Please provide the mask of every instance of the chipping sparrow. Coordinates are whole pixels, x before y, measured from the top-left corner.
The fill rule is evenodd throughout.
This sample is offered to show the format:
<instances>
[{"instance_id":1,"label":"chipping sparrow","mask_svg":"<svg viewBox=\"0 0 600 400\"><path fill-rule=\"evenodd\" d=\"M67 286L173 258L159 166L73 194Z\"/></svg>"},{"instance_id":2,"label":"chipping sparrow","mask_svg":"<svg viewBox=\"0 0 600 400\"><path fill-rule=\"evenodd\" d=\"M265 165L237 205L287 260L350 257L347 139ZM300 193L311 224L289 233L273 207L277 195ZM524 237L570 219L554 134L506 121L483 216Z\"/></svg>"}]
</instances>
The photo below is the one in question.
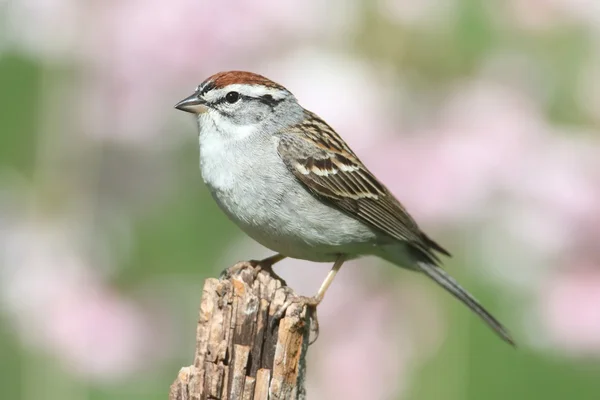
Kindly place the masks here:
<instances>
[{"instance_id":1,"label":"chipping sparrow","mask_svg":"<svg viewBox=\"0 0 600 400\"><path fill-rule=\"evenodd\" d=\"M196 114L199 127L200 165L203 179L220 208L244 231L255 240L278 254L261 262L268 268L285 257L335 263L315 297L306 300L309 305L319 304L337 272L346 260L365 255L375 255L396 265L424 273L469 307L507 342L515 344L506 329L451 277L440 268L439 253L449 256L448 252L425 234L388 189L373 176L335 131L314 113L304 109L286 88L262 76L250 72L232 71L215 74L197 87L196 92L175 105L177 109Z\"/></svg>"}]
</instances>

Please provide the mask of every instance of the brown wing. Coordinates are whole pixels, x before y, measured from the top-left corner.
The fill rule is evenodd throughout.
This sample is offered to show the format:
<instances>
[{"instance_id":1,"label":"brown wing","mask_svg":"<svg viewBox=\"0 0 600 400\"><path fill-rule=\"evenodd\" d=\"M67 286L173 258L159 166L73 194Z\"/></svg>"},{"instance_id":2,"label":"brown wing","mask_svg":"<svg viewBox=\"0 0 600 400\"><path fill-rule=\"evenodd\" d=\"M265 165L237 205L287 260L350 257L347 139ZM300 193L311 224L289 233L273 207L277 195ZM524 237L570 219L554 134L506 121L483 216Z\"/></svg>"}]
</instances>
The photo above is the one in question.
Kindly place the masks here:
<instances>
[{"instance_id":1,"label":"brown wing","mask_svg":"<svg viewBox=\"0 0 600 400\"><path fill-rule=\"evenodd\" d=\"M366 224L396 239L409 244L409 249L417 252L419 256L416 267L465 304L479 316L507 342L514 345L514 341L507 330L471 295L439 267L439 260L435 252L450 255L447 251L425 235L398 201L366 168L354 154L329 126L313 114L308 114L310 122L304 122L287 130L281 135L278 150L279 154L289 169L307 189L317 197L327 202Z\"/></svg>"},{"instance_id":2,"label":"brown wing","mask_svg":"<svg viewBox=\"0 0 600 400\"><path fill-rule=\"evenodd\" d=\"M291 172L317 197L331 204L364 223L381 231L398 240L407 242L420 251L434 262L438 260L434 250L450 256L447 251L425 235L397 199L368 170L334 131L314 114L310 113L306 121L287 130L281 135L278 150L280 156Z\"/></svg>"}]
</instances>

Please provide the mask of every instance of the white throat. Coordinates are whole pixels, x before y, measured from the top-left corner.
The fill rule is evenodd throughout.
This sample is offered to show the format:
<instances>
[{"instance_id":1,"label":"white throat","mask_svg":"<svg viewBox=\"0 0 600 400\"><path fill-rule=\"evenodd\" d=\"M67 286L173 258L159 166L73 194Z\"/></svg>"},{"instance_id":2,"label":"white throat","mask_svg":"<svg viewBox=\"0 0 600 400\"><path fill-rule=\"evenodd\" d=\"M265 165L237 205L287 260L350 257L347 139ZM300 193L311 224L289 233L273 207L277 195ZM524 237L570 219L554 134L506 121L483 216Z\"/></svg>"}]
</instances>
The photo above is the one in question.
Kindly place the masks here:
<instances>
[{"instance_id":1,"label":"white throat","mask_svg":"<svg viewBox=\"0 0 600 400\"><path fill-rule=\"evenodd\" d=\"M237 141L244 140L252 134L256 133L257 129L257 125L238 125L234 123L228 118L222 116L219 112L213 111L208 111L210 112L200 117L199 123L204 124L201 126L208 128L211 124L216 132L207 131L207 136L214 136L219 138L219 140L226 141ZM199 134L202 135L202 127Z\"/></svg>"},{"instance_id":2,"label":"white throat","mask_svg":"<svg viewBox=\"0 0 600 400\"><path fill-rule=\"evenodd\" d=\"M200 158L200 165L202 176L206 184L213 190L224 191L230 190L238 179L253 169L251 163L255 160L246 153L249 148L255 148L248 142L260 140L258 129L256 125L241 126L233 123L216 112L209 116L205 114L201 116L198 121L200 126L199 142Z\"/></svg>"}]
</instances>

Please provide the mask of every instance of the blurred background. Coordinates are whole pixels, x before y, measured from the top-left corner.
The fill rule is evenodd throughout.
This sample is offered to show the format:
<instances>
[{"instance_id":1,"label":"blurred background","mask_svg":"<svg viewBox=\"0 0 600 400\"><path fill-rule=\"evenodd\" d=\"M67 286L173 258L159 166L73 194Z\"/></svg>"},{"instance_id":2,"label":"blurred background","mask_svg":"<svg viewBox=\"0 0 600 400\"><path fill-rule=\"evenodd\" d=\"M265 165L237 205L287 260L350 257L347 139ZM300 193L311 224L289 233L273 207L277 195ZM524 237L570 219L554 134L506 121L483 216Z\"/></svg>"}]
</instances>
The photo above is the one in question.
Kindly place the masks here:
<instances>
[{"instance_id":1,"label":"blurred background","mask_svg":"<svg viewBox=\"0 0 600 400\"><path fill-rule=\"evenodd\" d=\"M369 257L344 267L320 308L321 336L309 353L308 399L598 399L600 395L600 3L596 0L331 0L250 1L154 0L0 0L0 396L4 399L164 399L180 367L191 364L197 315L203 280L239 260L264 257L271 253L248 239L219 211L202 185L198 166L195 119L172 108L205 78L220 70L243 69L263 74L289 88L304 106L325 118L402 201L429 234L454 254L445 267L512 331L520 347L516 350L501 342L477 317L425 278ZM313 295L330 266L287 259L275 268L299 293Z\"/></svg>"}]
</instances>

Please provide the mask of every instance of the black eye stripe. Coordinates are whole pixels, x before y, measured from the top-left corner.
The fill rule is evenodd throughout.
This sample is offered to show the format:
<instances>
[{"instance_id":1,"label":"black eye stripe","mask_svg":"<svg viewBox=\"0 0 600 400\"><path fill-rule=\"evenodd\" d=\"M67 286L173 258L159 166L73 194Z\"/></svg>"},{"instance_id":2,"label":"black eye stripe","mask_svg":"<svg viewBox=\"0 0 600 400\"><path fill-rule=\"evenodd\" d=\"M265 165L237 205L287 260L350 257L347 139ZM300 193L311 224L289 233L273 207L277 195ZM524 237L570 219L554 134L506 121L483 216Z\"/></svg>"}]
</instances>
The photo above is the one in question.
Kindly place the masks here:
<instances>
[{"instance_id":1,"label":"black eye stripe","mask_svg":"<svg viewBox=\"0 0 600 400\"><path fill-rule=\"evenodd\" d=\"M227 94L221 98L217 99L211 103L214 107L225 103L228 104L235 104L241 101L258 101L272 108L276 106L285 99L275 99L270 95L264 95L257 97L250 96L242 94L238 92L239 98L235 103L231 103L227 101Z\"/></svg>"},{"instance_id":2,"label":"black eye stripe","mask_svg":"<svg viewBox=\"0 0 600 400\"><path fill-rule=\"evenodd\" d=\"M277 104L283 100L277 100L273 99L269 100L265 100L261 95L261 97L257 97L249 96L239 93L238 92L239 97L237 101L243 100L248 101L259 101L263 103L271 105L272 104ZM227 95L225 95L225 96L215 100L212 104L220 104L226 102L227 102Z\"/></svg>"},{"instance_id":3,"label":"black eye stripe","mask_svg":"<svg viewBox=\"0 0 600 400\"><path fill-rule=\"evenodd\" d=\"M285 99L274 99L272 95L269 94L258 97L257 99L263 103L271 107L273 107L275 106L284 100Z\"/></svg>"},{"instance_id":4,"label":"black eye stripe","mask_svg":"<svg viewBox=\"0 0 600 400\"><path fill-rule=\"evenodd\" d=\"M214 105L225 103L229 103L227 99L227 95L215 100L212 104L216 104ZM238 93L238 100L235 102L239 102L241 100L253 100L257 99L255 98L241 94Z\"/></svg>"}]
</instances>

